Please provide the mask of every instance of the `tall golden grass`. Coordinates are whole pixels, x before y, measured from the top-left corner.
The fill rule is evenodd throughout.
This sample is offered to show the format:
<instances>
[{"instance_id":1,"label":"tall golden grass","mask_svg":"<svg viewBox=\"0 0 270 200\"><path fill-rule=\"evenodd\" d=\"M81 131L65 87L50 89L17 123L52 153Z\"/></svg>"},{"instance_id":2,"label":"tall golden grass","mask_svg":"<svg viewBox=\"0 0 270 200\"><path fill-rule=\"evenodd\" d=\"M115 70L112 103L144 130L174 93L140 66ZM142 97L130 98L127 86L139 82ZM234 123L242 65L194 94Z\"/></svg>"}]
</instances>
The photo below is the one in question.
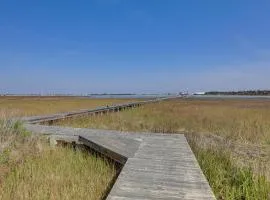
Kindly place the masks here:
<instances>
[{"instance_id":1,"label":"tall golden grass","mask_svg":"<svg viewBox=\"0 0 270 200\"><path fill-rule=\"evenodd\" d=\"M240 100L172 100L159 103L149 104L139 108L122 112L99 116L89 117L73 118L59 122L59 124L77 127L85 127L111 129L135 131L168 132L174 133L191 132L198 132L208 134L213 134L236 141L239 141L245 143L270 144L270 101Z\"/></svg>"},{"instance_id":2,"label":"tall golden grass","mask_svg":"<svg viewBox=\"0 0 270 200\"><path fill-rule=\"evenodd\" d=\"M71 111L82 109L89 109L101 106L131 102L137 101L137 99L94 99L78 97L5 97L1 96L0 99L0 110L5 111L6 115L14 116L14 112L18 116L31 116L36 115L55 114L55 113Z\"/></svg>"},{"instance_id":3,"label":"tall golden grass","mask_svg":"<svg viewBox=\"0 0 270 200\"><path fill-rule=\"evenodd\" d=\"M56 123L59 125L78 127L91 128L114 129L124 131L136 131L172 133L185 133L186 136L195 154L218 199L270 199L270 167L270 101L264 100L198 100L186 99L184 100L174 100L153 104L149 104L136 109L94 117L83 117L64 120Z\"/></svg>"},{"instance_id":4,"label":"tall golden grass","mask_svg":"<svg viewBox=\"0 0 270 200\"><path fill-rule=\"evenodd\" d=\"M50 146L46 138L35 136L23 128L21 122L13 122L7 119L2 115L0 122L0 199L6 200L13 199L26 200L51 199L55 200L70 199L88 199L99 200L104 196L111 182L116 174L116 170L113 165L104 159L80 150L75 151L67 147L59 147L55 148Z\"/></svg>"},{"instance_id":5,"label":"tall golden grass","mask_svg":"<svg viewBox=\"0 0 270 200\"><path fill-rule=\"evenodd\" d=\"M106 161L98 157L79 151L74 151L73 149L65 147L60 147L56 149L49 149L42 151L39 155L31 156L25 159L23 164L19 165L12 170L5 179L0 190L0 199L36 200L49 199L58 200L67 199L84 199L99 200L106 195L106 191L114 177L115 173L115 169Z\"/></svg>"}]
</instances>

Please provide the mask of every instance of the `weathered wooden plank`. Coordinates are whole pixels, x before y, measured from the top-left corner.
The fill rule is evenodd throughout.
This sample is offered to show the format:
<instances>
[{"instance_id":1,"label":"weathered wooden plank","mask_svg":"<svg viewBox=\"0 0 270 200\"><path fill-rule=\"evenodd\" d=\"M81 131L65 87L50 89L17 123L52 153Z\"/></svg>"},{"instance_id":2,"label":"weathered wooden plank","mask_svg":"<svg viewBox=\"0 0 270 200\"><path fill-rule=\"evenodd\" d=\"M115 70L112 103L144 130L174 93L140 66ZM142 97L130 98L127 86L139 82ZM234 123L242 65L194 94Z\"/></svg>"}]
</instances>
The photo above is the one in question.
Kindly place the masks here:
<instances>
[{"instance_id":1,"label":"weathered wooden plank","mask_svg":"<svg viewBox=\"0 0 270 200\"><path fill-rule=\"evenodd\" d=\"M197 199L201 200L208 199L215 199L210 187L203 174L190 148L184 135L178 134L134 133L114 131L90 129L71 128L65 127L55 127L27 124L26 129L43 134L58 134L58 137L67 135L71 137L75 135L79 137L78 141L111 158L125 165L124 166L110 193L107 198L108 200L127 199L131 200L136 199L188 199L186 200Z\"/></svg>"},{"instance_id":2,"label":"weathered wooden plank","mask_svg":"<svg viewBox=\"0 0 270 200\"><path fill-rule=\"evenodd\" d=\"M138 150L133 158L129 158L107 199L111 200L118 199L189 199L215 199L210 187L203 174L183 134L176 138L172 138L161 135L157 137L150 137L144 138Z\"/></svg>"},{"instance_id":3,"label":"weathered wooden plank","mask_svg":"<svg viewBox=\"0 0 270 200\"><path fill-rule=\"evenodd\" d=\"M128 157L114 151L110 149L103 144L103 145L98 144L94 142L83 137L79 136L79 142L100 153L106 156L123 165L125 164L128 158Z\"/></svg>"},{"instance_id":4,"label":"weathered wooden plank","mask_svg":"<svg viewBox=\"0 0 270 200\"><path fill-rule=\"evenodd\" d=\"M125 159L133 156L137 150L140 144L140 140L137 140L133 137L125 137L122 133L114 134L109 134L105 132L97 132L86 129L82 129L65 127L59 127L39 125L25 124L25 126L28 130L34 132L32 133L51 135L49 134L57 135L62 138L66 136L75 136L79 137L79 142L83 143L105 155L120 162L121 163L125 163Z\"/></svg>"}]
</instances>

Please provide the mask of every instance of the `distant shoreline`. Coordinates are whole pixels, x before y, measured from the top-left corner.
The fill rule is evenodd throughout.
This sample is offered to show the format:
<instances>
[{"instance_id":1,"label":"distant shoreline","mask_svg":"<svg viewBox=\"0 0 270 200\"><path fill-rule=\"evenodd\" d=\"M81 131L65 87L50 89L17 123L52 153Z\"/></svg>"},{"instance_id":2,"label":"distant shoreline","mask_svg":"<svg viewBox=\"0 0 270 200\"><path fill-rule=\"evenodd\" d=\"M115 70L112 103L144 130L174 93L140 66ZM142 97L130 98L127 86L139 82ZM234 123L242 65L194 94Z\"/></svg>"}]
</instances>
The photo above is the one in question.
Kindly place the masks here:
<instances>
[{"instance_id":1,"label":"distant shoreline","mask_svg":"<svg viewBox=\"0 0 270 200\"><path fill-rule=\"evenodd\" d=\"M0 94L0 96L5 97L3 96L10 97L17 97L15 96L22 97L85 97L108 96L173 96L171 95L175 96L177 94L165 93L163 94Z\"/></svg>"},{"instance_id":2,"label":"distant shoreline","mask_svg":"<svg viewBox=\"0 0 270 200\"><path fill-rule=\"evenodd\" d=\"M239 96L270 96L270 90L250 90L246 91L229 91L225 92L215 91L205 92L204 95L225 95L236 96L234 95Z\"/></svg>"}]
</instances>

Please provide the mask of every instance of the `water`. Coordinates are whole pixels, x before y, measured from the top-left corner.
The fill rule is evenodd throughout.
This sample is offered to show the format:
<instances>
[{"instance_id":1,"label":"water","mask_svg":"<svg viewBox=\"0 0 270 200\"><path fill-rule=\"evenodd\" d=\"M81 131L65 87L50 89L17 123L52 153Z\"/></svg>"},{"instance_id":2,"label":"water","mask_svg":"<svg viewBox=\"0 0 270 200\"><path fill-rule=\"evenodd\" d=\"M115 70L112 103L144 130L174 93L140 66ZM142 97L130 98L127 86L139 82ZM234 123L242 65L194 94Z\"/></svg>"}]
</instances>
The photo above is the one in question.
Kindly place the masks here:
<instances>
[{"instance_id":1,"label":"water","mask_svg":"<svg viewBox=\"0 0 270 200\"><path fill-rule=\"evenodd\" d=\"M270 96L256 96L240 95L193 95L189 96L189 98L202 99L246 99L263 100L270 100Z\"/></svg>"},{"instance_id":2,"label":"water","mask_svg":"<svg viewBox=\"0 0 270 200\"><path fill-rule=\"evenodd\" d=\"M139 94L135 94L133 95L91 95L87 97L90 98L100 98L98 99L102 98L107 99L113 98L120 99L118 98L131 99L152 99L154 98L169 97L173 95L166 95L150 94L145 95Z\"/></svg>"},{"instance_id":3,"label":"water","mask_svg":"<svg viewBox=\"0 0 270 200\"><path fill-rule=\"evenodd\" d=\"M239 95L190 95L185 98L204 99L245 99L264 100L270 100L270 96L257 96ZM139 94L135 94L133 95L91 95L86 98L99 98L108 99L113 98L118 99L120 98L125 99L150 99L166 97L172 97L176 95L155 94L149 94L145 95Z\"/></svg>"}]
</instances>

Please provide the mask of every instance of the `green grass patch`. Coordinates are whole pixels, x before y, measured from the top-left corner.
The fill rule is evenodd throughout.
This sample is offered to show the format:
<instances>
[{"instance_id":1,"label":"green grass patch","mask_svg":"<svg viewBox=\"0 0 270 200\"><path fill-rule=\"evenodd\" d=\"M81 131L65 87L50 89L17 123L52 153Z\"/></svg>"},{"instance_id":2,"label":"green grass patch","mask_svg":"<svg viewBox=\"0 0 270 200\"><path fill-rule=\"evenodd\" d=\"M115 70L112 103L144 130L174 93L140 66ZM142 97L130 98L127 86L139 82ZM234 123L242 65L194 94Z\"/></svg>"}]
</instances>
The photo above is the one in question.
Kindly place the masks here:
<instances>
[{"instance_id":1,"label":"green grass patch","mask_svg":"<svg viewBox=\"0 0 270 200\"><path fill-rule=\"evenodd\" d=\"M196 144L192 144L192 148L203 171L209 183L213 190L217 199L236 200L265 200L270 199L270 183L266 180L264 176L254 175L251 169L246 167L237 167L234 163L230 157L228 153L220 150L206 149L199 148Z\"/></svg>"}]
</instances>

